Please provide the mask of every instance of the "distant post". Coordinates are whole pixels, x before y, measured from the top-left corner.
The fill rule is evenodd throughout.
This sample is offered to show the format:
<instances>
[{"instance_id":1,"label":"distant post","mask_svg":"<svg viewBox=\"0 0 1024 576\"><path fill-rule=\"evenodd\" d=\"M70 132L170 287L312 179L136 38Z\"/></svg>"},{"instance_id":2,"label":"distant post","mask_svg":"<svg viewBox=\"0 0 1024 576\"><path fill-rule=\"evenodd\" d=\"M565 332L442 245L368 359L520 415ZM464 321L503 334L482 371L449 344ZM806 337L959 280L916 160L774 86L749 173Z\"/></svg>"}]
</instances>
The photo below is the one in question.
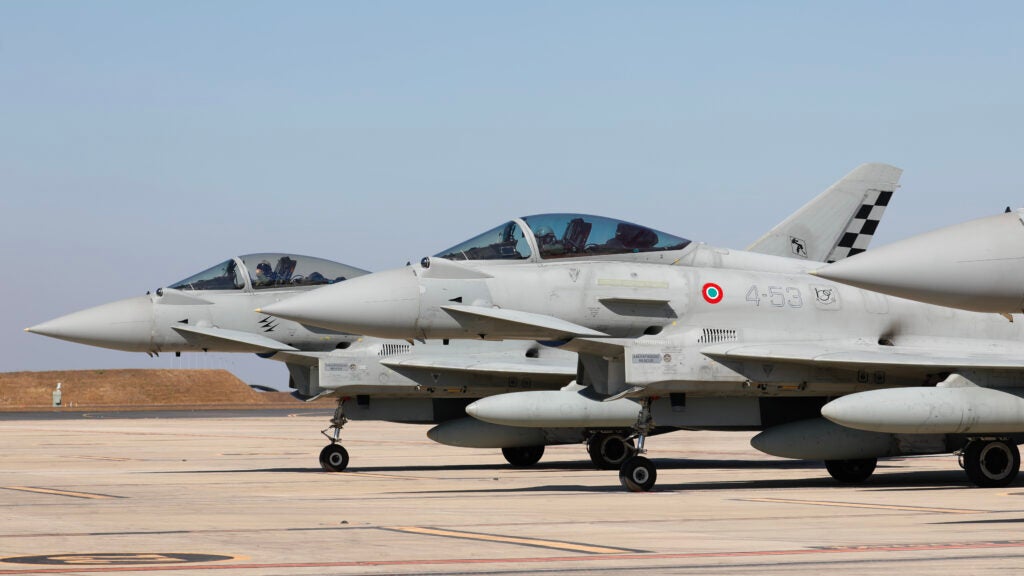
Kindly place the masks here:
<instances>
[{"instance_id":1,"label":"distant post","mask_svg":"<svg viewBox=\"0 0 1024 576\"><path fill-rule=\"evenodd\" d=\"M62 383L58 382L55 389L52 393L52 401L54 407L60 407L62 404L62 389L61 391Z\"/></svg>"}]
</instances>

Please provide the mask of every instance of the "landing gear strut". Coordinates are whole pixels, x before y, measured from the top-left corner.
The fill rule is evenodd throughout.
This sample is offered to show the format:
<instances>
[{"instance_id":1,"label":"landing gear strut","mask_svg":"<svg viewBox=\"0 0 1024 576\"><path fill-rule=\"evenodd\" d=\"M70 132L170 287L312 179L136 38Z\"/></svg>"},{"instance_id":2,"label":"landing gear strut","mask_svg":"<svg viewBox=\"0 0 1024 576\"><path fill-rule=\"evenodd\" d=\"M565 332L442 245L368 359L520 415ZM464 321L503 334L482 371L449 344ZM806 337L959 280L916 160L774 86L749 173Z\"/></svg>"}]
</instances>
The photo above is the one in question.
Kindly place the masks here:
<instances>
[{"instance_id":1,"label":"landing gear strut","mask_svg":"<svg viewBox=\"0 0 1024 576\"><path fill-rule=\"evenodd\" d=\"M622 464L619 471L620 481L624 487L633 492L645 492L651 490L656 482L656 466L648 459L639 455L646 452L644 445L646 437L653 428L653 420L650 409L651 398L644 398L641 405L641 410L635 425L636 435L636 448L635 455L626 459Z\"/></svg>"},{"instance_id":2,"label":"landing gear strut","mask_svg":"<svg viewBox=\"0 0 1024 576\"><path fill-rule=\"evenodd\" d=\"M340 444L341 440L340 436L341 430L347 421L344 415L344 406L345 398L339 398L335 412L330 422L331 426L320 432L329 439L330 444L324 447L320 454L319 460L322 468L328 472L340 472L345 470L349 462L349 456L347 450Z\"/></svg>"},{"instance_id":3,"label":"landing gear strut","mask_svg":"<svg viewBox=\"0 0 1024 576\"><path fill-rule=\"evenodd\" d=\"M636 453L633 439L620 434L603 432L597 432L589 439L587 445L587 451L593 463L598 469L609 470L620 468L622 464Z\"/></svg>"},{"instance_id":4,"label":"landing gear strut","mask_svg":"<svg viewBox=\"0 0 1024 576\"><path fill-rule=\"evenodd\" d=\"M1020 468L1020 456L1018 448L1012 441L1004 439L976 439L970 441L964 449L961 456L966 473L970 482L979 487L1003 487L1009 485L1016 477Z\"/></svg>"}]
</instances>

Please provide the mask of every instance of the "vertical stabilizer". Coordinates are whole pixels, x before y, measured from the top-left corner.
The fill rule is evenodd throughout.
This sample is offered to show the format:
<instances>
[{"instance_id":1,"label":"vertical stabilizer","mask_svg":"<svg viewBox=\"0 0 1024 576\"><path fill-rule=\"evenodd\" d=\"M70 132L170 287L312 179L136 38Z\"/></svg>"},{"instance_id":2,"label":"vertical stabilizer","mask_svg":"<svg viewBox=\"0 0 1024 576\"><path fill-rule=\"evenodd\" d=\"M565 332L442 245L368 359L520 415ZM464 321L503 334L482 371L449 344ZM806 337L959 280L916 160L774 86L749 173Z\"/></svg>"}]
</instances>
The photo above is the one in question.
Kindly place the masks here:
<instances>
[{"instance_id":1,"label":"vertical stabilizer","mask_svg":"<svg viewBox=\"0 0 1024 576\"><path fill-rule=\"evenodd\" d=\"M833 262L864 251L868 245L898 184L902 170L893 166L877 163L862 164L801 208L748 247L747 251L814 261Z\"/></svg>"}]
</instances>

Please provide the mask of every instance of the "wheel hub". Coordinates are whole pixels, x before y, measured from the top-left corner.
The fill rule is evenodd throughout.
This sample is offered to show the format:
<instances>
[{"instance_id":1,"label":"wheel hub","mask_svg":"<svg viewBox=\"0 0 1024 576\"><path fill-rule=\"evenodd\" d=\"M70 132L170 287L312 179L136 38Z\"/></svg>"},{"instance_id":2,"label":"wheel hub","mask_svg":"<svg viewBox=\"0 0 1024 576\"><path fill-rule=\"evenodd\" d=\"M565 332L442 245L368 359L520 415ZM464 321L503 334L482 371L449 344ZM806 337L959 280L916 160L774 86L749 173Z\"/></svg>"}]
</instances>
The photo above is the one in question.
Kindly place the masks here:
<instances>
[{"instance_id":1,"label":"wheel hub","mask_svg":"<svg viewBox=\"0 0 1024 576\"><path fill-rule=\"evenodd\" d=\"M1011 457L1001 445L995 444L990 444L983 449L981 455L982 468L986 475L995 480L999 480L1005 478L1010 471Z\"/></svg>"}]
</instances>

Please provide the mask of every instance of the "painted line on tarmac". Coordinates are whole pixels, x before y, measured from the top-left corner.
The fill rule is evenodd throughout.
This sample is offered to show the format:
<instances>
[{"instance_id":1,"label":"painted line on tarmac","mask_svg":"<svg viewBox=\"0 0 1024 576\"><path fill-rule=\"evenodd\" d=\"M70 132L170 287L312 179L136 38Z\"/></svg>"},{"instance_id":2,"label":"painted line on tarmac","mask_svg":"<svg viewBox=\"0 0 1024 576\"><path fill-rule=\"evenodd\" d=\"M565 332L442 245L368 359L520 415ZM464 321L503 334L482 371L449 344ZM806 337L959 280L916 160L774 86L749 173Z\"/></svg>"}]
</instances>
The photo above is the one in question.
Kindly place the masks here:
<instances>
[{"instance_id":1,"label":"painted line on tarmac","mask_svg":"<svg viewBox=\"0 0 1024 576\"><path fill-rule=\"evenodd\" d=\"M357 470L342 471L340 474L350 475L364 477L371 477L392 479L413 480L435 480L437 478L401 475L394 475L373 473L361 472Z\"/></svg>"},{"instance_id":2,"label":"painted line on tarmac","mask_svg":"<svg viewBox=\"0 0 1024 576\"><path fill-rule=\"evenodd\" d=\"M959 542L936 544L899 544L750 551L730 551L683 553L598 554L554 557L462 558L436 559L380 560L331 562L218 564L194 564L174 566L149 565L145 566L94 566L47 568L0 570L0 575L11 575L53 573L93 573L155 571L246 570L339 568L393 566L431 566L568 563L611 561L678 560L713 558L732 558L773 557L868 553L894 553L1024 548L1024 539L1011 541Z\"/></svg>"},{"instance_id":3,"label":"painted line on tarmac","mask_svg":"<svg viewBox=\"0 0 1024 576\"><path fill-rule=\"evenodd\" d=\"M380 529L406 533L411 533L451 538L504 543L551 549L579 552L590 554L619 554L643 552L638 550L598 546L579 543L531 538L526 538L474 532L457 531L426 527L406 526L384 527Z\"/></svg>"},{"instance_id":4,"label":"painted line on tarmac","mask_svg":"<svg viewBox=\"0 0 1024 576\"><path fill-rule=\"evenodd\" d=\"M85 460L106 461L125 462L134 461L138 461L136 459L117 457L94 456L80 455L70 455L65 457Z\"/></svg>"},{"instance_id":5,"label":"painted line on tarmac","mask_svg":"<svg viewBox=\"0 0 1024 576\"><path fill-rule=\"evenodd\" d=\"M737 500L740 501L771 503L802 504L819 506L857 508L936 513L959 514L971 514L986 513L990 511L977 510L946 508L918 507L914 506L891 505L844 502L788 499L772 498L746 498Z\"/></svg>"},{"instance_id":6,"label":"painted line on tarmac","mask_svg":"<svg viewBox=\"0 0 1024 576\"><path fill-rule=\"evenodd\" d=\"M5 486L0 488L1 489L16 491L36 493L86 499L122 499L127 497L113 495L79 492L36 487L16 486Z\"/></svg>"}]
</instances>

